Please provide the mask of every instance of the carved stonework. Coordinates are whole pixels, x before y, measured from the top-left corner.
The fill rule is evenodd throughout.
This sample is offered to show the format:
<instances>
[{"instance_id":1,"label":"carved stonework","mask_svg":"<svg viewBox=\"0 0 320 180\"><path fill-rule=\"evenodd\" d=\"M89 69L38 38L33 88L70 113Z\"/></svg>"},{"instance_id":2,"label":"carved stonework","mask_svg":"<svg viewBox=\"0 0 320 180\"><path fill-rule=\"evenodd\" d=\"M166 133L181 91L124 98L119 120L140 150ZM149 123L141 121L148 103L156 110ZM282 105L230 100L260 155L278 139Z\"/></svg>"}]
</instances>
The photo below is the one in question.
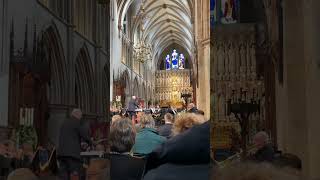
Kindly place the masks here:
<instances>
[{"instance_id":1,"label":"carved stonework","mask_svg":"<svg viewBox=\"0 0 320 180\"><path fill-rule=\"evenodd\" d=\"M161 70L156 72L156 89L157 91L155 96L157 101L162 102L160 101L181 102L184 100L181 97L181 93L186 94L191 94L192 96L193 91L190 80L190 70L171 70L169 71L165 70Z\"/></svg>"},{"instance_id":2,"label":"carved stonework","mask_svg":"<svg viewBox=\"0 0 320 180\"><path fill-rule=\"evenodd\" d=\"M257 75L256 58L256 48L255 38L256 32L253 24L240 24L233 26L225 26L217 27L213 32L213 39L212 45L213 55L212 60L214 65L211 80L214 85L212 94L214 94L213 101L213 116L215 122L220 126L236 122L238 121L233 114L227 116L227 101L231 100L233 102L241 99L249 102L253 100L261 103L260 113L253 114L250 118L250 127L249 138L258 131L262 129L265 123L265 101L264 97L265 91L264 84L264 80Z\"/></svg>"}]
</instances>

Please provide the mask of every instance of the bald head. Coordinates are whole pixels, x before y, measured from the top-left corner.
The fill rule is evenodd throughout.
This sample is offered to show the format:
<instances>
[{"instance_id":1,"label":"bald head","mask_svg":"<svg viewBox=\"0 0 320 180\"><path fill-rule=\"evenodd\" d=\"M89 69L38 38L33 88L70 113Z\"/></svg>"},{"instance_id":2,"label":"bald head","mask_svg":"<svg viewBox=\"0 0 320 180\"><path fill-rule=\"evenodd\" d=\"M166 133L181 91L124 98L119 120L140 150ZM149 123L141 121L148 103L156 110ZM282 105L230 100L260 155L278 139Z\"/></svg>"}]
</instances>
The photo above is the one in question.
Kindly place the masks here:
<instances>
[{"instance_id":1,"label":"bald head","mask_svg":"<svg viewBox=\"0 0 320 180\"><path fill-rule=\"evenodd\" d=\"M135 100L136 98L136 96L132 96L132 99Z\"/></svg>"},{"instance_id":2,"label":"bald head","mask_svg":"<svg viewBox=\"0 0 320 180\"><path fill-rule=\"evenodd\" d=\"M269 137L267 133L263 131L261 131L256 134L255 135L253 140L256 147L257 148L259 149L263 147L267 144L269 143Z\"/></svg>"},{"instance_id":3,"label":"bald head","mask_svg":"<svg viewBox=\"0 0 320 180\"><path fill-rule=\"evenodd\" d=\"M71 117L73 117L80 120L82 117L82 111L79 109L73 109L71 113Z\"/></svg>"}]
</instances>

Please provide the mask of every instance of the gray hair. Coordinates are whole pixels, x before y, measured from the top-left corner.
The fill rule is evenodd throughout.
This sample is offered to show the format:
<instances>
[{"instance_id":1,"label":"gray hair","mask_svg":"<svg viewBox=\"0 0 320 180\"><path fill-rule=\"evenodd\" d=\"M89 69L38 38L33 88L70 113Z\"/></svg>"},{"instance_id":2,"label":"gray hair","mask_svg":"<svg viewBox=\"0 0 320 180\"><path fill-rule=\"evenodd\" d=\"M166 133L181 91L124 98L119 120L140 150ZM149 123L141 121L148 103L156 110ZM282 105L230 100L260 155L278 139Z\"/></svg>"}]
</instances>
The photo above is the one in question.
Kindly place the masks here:
<instances>
[{"instance_id":1,"label":"gray hair","mask_svg":"<svg viewBox=\"0 0 320 180\"><path fill-rule=\"evenodd\" d=\"M77 117L78 115L82 115L82 113L81 109L80 109L74 108L76 109L73 109L70 115L72 117Z\"/></svg>"},{"instance_id":2,"label":"gray hair","mask_svg":"<svg viewBox=\"0 0 320 180\"><path fill-rule=\"evenodd\" d=\"M143 115L140 117L140 124L142 128L155 128L155 122L152 116L153 115L147 114Z\"/></svg>"},{"instance_id":3,"label":"gray hair","mask_svg":"<svg viewBox=\"0 0 320 180\"><path fill-rule=\"evenodd\" d=\"M256 134L255 134L254 138L257 138L261 140L265 143L269 143L269 136L265 131L261 131L259 132Z\"/></svg>"},{"instance_id":4,"label":"gray hair","mask_svg":"<svg viewBox=\"0 0 320 180\"><path fill-rule=\"evenodd\" d=\"M110 147L111 151L121 153L130 152L130 151L133 146L135 142L135 131L132 122L127 118L123 119L119 119L112 123L110 131Z\"/></svg>"}]
</instances>

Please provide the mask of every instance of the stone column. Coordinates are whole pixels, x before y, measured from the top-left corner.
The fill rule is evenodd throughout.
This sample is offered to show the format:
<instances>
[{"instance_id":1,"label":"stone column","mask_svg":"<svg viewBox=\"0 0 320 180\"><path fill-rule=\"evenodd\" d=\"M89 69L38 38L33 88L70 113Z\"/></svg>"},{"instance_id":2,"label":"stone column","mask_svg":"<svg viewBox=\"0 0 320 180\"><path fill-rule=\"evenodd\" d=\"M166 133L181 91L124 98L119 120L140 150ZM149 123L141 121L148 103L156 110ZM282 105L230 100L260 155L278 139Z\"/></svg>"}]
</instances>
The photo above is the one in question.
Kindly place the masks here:
<instances>
[{"instance_id":1,"label":"stone column","mask_svg":"<svg viewBox=\"0 0 320 180\"><path fill-rule=\"evenodd\" d=\"M0 3L0 28L0 80L0 93L2 97L0 103L0 126L6 127L8 124L8 103L9 91L8 93L9 85L9 49L10 45L9 44L9 36L10 28L8 19L8 0L2 0Z\"/></svg>"},{"instance_id":2,"label":"stone column","mask_svg":"<svg viewBox=\"0 0 320 180\"><path fill-rule=\"evenodd\" d=\"M306 0L302 3L304 6L304 22L303 27L305 27L304 32L305 41L304 44L304 52L306 75L306 93L305 91L306 99L306 115L307 133L308 144L306 153L308 154L308 169L305 169L304 171L310 179L316 179L320 178L320 173L319 169L320 165L320 142L319 140L320 134L319 130L320 126L319 107L320 97L320 52L319 53L320 45L320 24L319 20L320 14L319 12L320 4L319 0Z\"/></svg>"},{"instance_id":3,"label":"stone column","mask_svg":"<svg viewBox=\"0 0 320 180\"><path fill-rule=\"evenodd\" d=\"M195 7L196 15L195 19L196 35L198 42L198 80L198 86L196 90L197 104L198 108L205 112L205 116L208 120L210 117L210 15L209 17L210 12L209 5L210 1L198 0Z\"/></svg>"}]
</instances>

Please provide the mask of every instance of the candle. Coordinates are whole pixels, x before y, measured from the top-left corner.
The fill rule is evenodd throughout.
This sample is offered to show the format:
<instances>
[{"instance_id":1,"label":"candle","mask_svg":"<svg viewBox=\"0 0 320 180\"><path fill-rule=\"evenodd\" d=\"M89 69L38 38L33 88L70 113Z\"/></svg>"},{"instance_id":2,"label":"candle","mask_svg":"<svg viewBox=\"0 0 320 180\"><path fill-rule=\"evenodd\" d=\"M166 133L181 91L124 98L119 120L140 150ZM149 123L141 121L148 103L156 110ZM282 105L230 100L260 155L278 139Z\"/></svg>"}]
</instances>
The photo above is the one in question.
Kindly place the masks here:
<instances>
[{"instance_id":1,"label":"candle","mask_svg":"<svg viewBox=\"0 0 320 180\"><path fill-rule=\"evenodd\" d=\"M28 124L29 115L28 108L25 108L25 118L24 125L27 126Z\"/></svg>"},{"instance_id":2,"label":"candle","mask_svg":"<svg viewBox=\"0 0 320 180\"><path fill-rule=\"evenodd\" d=\"M31 120L30 114L31 116L30 112L30 108L28 108L28 111L27 109L28 113L27 126L30 126L30 118Z\"/></svg>"},{"instance_id":3,"label":"candle","mask_svg":"<svg viewBox=\"0 0 320 180\"><path fill-rule=\"evenodd\" d=\"M23 121L23 110L24 109L20 108L20 115L19 124L22 125Z\"/></svg>"},{"instance_id":4,"label":"candle","mask_svg":"<svg viewBox=\"0 0 320 180\"><path fill-rule=\"evenodd\" d=\"M33 126L34 116L34 108L32 108L31 111L31 124L29 125Z\"/></svg>"}]
</instances>

